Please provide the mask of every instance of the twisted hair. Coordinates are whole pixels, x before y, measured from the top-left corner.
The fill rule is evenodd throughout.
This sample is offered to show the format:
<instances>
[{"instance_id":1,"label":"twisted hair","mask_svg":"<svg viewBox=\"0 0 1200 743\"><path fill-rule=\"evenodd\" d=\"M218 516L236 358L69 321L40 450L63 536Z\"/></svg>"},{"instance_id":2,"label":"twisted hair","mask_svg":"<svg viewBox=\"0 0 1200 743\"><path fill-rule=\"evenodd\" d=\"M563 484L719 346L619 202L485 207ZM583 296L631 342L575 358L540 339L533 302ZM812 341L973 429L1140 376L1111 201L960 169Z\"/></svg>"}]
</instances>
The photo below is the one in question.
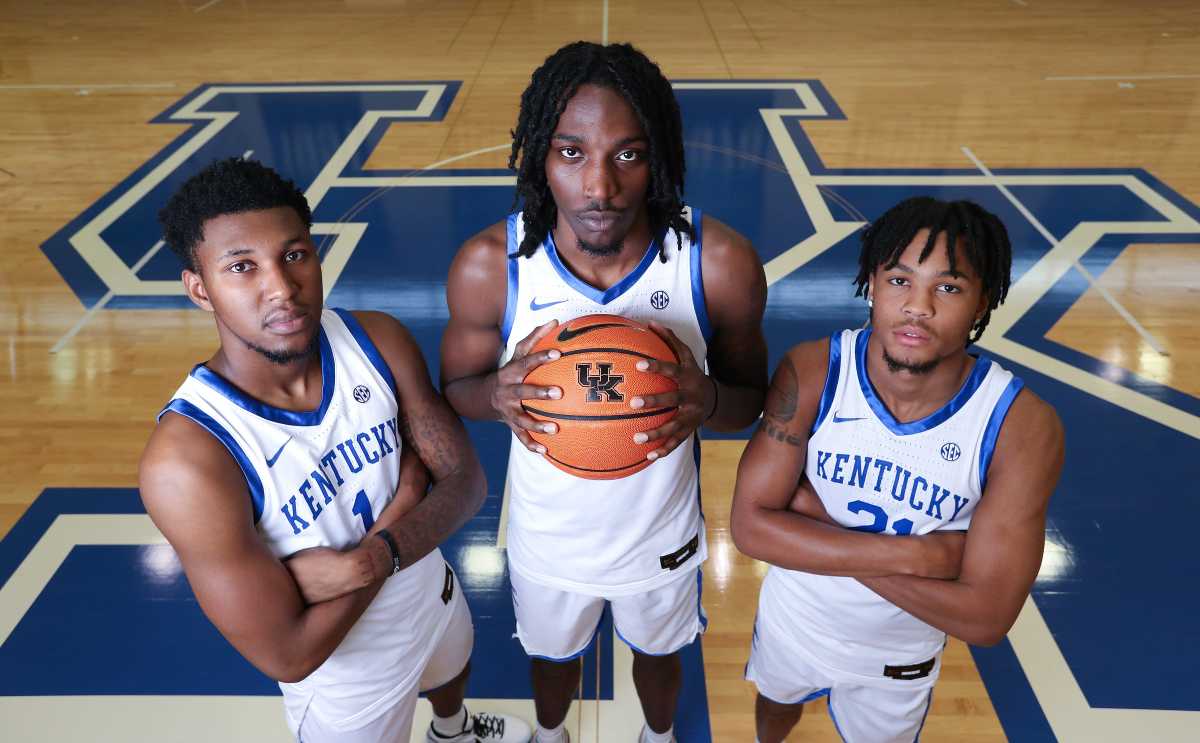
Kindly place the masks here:
<instances>
[{"instance_id":1,"label":"twisted hair","mask_svg":"<svg viewBox=\"0 0 1200 743\"><path fill-rule=\"evenodd\" d=\"M921 229L929 229L929 235L918 260L923 263L932 252L939 234L945 233L950 270L956 271L956 245L960 244L967 259L982 282L982 287L988 298L988 309L973 327L968 344L976 342L983 334L993 310L1005 300L1011 281L1012 250L1007 231L998 217L972 202L963 200L946 202L929 197L914 197L897 204L869 226L861 235L862 249L860 254L856 296L866 296L869 279L880 266L886 271L896 266L902 253Z\"/></svg>"},{"instance_id":2,"label":"twisted hair","mask_svg":"<svg viewBox=\"0 0 1200 743\"><path fill-rule=\"evenodd\" d=\"M508 167L517 171L515 205L522 202L524 237L514 256L532 256L553 227L558 213L545 174L545 162L558 121L567 104L581 85L592 84L619 92L634 111L649 142L650 183L647 195L647 214L653 235L662 235L669 227L679 239L683 233L694 239L693 226L682 216L685 164L680 111L671 86L656 64L630 44L601 45L579 40L556 51L533 73L529 86L523 91ZM666 262L665 245L659 241L659 258Z\"/></svg>"},{"instance_id":3,"label":"twisted hair","mask_svg":"<svg viewBox=\"0 0 1200 743\"><path fill-rule=\"evenodd\" d=\"M225 215L287 206L294 209L306 226L312 227L311 211L304 195L293 182L284 178L272 169L256 161L232 157L214 161L187 181L174 193L158 215L163 231L164 241L189 271L198 272L195 250L198 243L204 240L203 227L208 220Z\"/></svg>"}]
</instances>

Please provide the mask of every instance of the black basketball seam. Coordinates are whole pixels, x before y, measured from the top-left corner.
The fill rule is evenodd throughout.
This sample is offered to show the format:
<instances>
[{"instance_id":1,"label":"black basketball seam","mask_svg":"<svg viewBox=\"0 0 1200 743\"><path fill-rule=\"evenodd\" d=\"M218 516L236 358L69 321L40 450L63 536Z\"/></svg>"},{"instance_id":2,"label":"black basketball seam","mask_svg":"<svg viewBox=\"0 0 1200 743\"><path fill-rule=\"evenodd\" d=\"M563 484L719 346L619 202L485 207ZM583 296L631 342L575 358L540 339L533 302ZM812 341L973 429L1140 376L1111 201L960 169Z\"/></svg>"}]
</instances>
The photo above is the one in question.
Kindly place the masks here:
<instances>
[{"instance_id":1,"label":"black basketball seam","mask_svg":"<svg viewBox=\"0 0 1200 743\"><path fill-rule=\"evenodd\" d=\"M621 420L648 417L676 410L675 406L656 409L648 411L643 411L636 413L593 416L589 415L575 415L543 411L526 405L522 402L522 407L526 412L543 416L549 418L567 420L590 420L594 421L611 420Z\"/></svg>"},{"instance_id":2,"label":"black basketball seam","mask_svg":"<svg viewBox=\"0 0 1200 743\"><path fill-rule=\"evenodd\" d=\"M547 453L544 456L566 467L587 472L597 472L602 473L613 472L617 472L635 467L641 464L643 460L639 460L631 464L609 469L596 469L583 467L565 462L554 457Z\"/></svg>"}]
</instances>

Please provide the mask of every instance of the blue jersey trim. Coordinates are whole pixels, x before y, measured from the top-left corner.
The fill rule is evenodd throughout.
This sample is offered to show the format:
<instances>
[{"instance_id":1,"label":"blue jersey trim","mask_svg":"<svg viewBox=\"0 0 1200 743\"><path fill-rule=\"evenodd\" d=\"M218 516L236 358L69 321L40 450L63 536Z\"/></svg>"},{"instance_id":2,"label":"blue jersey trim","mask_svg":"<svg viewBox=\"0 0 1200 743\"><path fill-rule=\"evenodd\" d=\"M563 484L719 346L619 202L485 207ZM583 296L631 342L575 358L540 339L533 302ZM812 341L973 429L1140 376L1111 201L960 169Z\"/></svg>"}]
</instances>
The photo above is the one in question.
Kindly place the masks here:
<instances>
[{"instance_id":1,"label":"blue jersey trim","mask_svg":"<svg viewBox=\"0 0 1200 743\"><path fill-rule=\"evenodd\" d=\"M240 466L246 480L253 510L253 518L255 525L260 521L264 505L264 493L262 483L257 471L252 464L241 447L226 428L189 401L178 399L171 400L158 416L159 421L166 412L173 412L190 419L207 430L224 445Z\"/></svg>"},{"instance_id":2,"label":"blue jersey trim","mask_svg":"<svg viewBox=\"0 0 1200 743\"><path fill-rule=\"evenodd\" d=\"M817 415L810 432L810 436L816 432L827 416L831 407L836 393L840 375L842 340L842 331L832 333L830 339L827 375L820 400Z\"/></svg>"},{"instance_id":3,"label":"blue jersey trim","mask_svg":"<svg viewBox=\"0 0 1200 743\"><path fill-rule=\"evenodd\" d=\"M792 702L784 702L774 698L766 694L755 684L757 694L767 699L776 704L787 706L806 703L830 694L831 688L826 688L817 690L799 700ZM748 662L745 667L748 669ZM744 671L744 677L747 671Z\"/></svg>"},{"instance_id":4,"label":"blue jersey trim","mask_svg":"<svg viewBox=\"0 0 1200 743\"><path fill-rule=\"evenodd\" d=\"M598 635L599 628L603 618L603 613L601 613L601 617L597 620L597 624L590 638L579 651L568 656L562 657L556 657L534 654L529 654L531 658L534 658L556 663L563 663L572 661L579 658L587 652L595 642Z\"/></svg>"},{"instance_id":5,"label":"blue jersey trim","mask_svg":"<svg viewBox=\"0 0 1200 743\"><path fill-rule=\"evenodd\" d=\"M843 742L844 743L848 743L847 739L841 729L834 711L832 689L829 695L828 712L836 731Z\"/></svg>"},{"instance_id":6,"label":"blue jersey trim","mask_svg":"<svg viewBox=\"0 0 1200 743\"><path fill-rule=\"evenodd\" d=\"M691 213L693 226L695 233L695 238L691 245L690 262L690 272L692 297L695 314L703 337L707 346L711 341L713 331L708 314L703 282L702 263L702 211L693 207Z\"/></svg>"},{"instance_id":7,"label":"blue jersey trim","mask_svg":"<svg viewBox=\"0 0 1200 743\"><path fill-rule=\"evenodd\" d=\"M501 328L502 341L506 346L511 330L517 309L516 305L518 293L519 273L518 257L511 257L517 250L519 246L516 239L517 221L520 217L520 213L510 214L507 220L506 258L507 262L507 282L506 303Z\"/></svg>"},{"instance_id":8,"label":"blue jersey trim","mask_svg":"<svg viewBox=\"0 0 1200 743\"><path fill-rule=\"evenodd\" d=\"M664 657L679 652L682 648L695 642L698 636L706 631L708 623L702 608L702 597L703 585L701 568L697 568L697 609L700 628L692 638L679 647L667 652L651 652L643 649L630 642L621 632L614 619L613 627L618 638L633 650L642 655L654 657Z\"/></svg>"},{"instance_id":9,"label":"blue jersey trim","mask_svg":"<svg viewBox=\"0 0 1200 743\"><path fill-rule=\"evenodd\" d=\"M202 364L193 368L191 375L241 408L266 420L281 424L297 426L313 426L321 424L333 397L335 378L335 365L332 350L324 329L319 330L319 348L322 376L322 403L315 411L290 411L268 405L246 394L231 383Z\"/></svg>"},{"instance_id":10,"label":"blue jersey trim","mask_svg":"<svg viewBox=\"0 0 1200 743\"><path fill-rule=\"evenodd\" d=\"M965 405L982 384L992 363L987 357L977 357L973 368L960 389L945 405L924 418L912 422L902 423L898 422L877 395L867 373L867 348L871 331L869 328L860 332L856 340L856 349L857 372L861 390L868 403L881 422L895 435L909 435L926 431L933 428L947 420Z\"/></svg>"},{"instance_id":11,"label":"blue jersey trim","mask_svg":"<svg viewBox=\"0 0 1200 743\"><path fill-rule=\"evenodd\" d=\"M614 630L619 639L620 639L633 650L642 655L656 657L660 657L673 654L674 653L652 653L644 650L635 645L622 635L621 631L616 627L614 619Z\"/></svg>"},{"instance_id":12,"label":"blue jersey trim","mask_svg":"<svg viewBox=\"0 0 1200 743\"><path fill-rule=\"evenodd\" d=\"M356 317L348 311L340 308L332 308L346 326L364 354L370 361L395 396L396 386L394 377L389 367L363 327Z\"/></svg>"},{"instance_id":13,"label":"blue jersey trim","mask_svg":"<svg viewBox=\"0 0 1200 743\"><path fill-rule=\"evenodd\" d=\"M829 695L831 691L831 688L825 688L814 691L796 703L806 703Z\"/></svg>"},{"instance_id":14,"label":"blue jersey trim","mask_svg":"<svg viewBox=\"0 0 1200 743\"><path fill-rule=\"evenodd\" d=\"M933 688L931 687L927 696L926 708L914 739L914 743L919 743L920 734L926 721L931 704L932 694Z\"/></svg>"},{"instance_id":15,"label":"blue jersey trim","mask_svg":"<svg viewBox=\"0 0 1200 743\"><path fill-rule=\"evenodd\" d=\"M988 420L981 445L979 459L979 470L980 492L984 492L988 472L1001 427L1014 400L1024 386L1022 379L1014 377L1009 383L995 405Z\"/></svg>"},{"instance_id":16,"label":"blue jersey trim","mask_svg":"<svg viewBox=\"0 0 1200 743\"><path fill-rule=\"evenodd\" d=\"M557 251L552 235L548 234L544 242L544 246L551 264L565 283L587 298L598 304L605 305L621 296L636 283L651 265L658 253L659 238L652 240L639 264L619 282L605 291L598 290L575 277L563 263Z\"/></svg>"}]
</instances>

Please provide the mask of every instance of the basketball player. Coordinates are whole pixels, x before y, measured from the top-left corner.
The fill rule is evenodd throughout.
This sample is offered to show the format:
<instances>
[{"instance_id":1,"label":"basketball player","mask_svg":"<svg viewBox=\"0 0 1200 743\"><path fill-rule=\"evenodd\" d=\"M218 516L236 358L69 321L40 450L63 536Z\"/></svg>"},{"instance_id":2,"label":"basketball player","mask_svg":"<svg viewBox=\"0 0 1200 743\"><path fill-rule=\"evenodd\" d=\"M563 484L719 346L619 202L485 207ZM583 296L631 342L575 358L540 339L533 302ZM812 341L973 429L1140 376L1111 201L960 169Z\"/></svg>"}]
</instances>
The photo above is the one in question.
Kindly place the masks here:
<instances>
[{"instance_id":1,"label":"basketball player","mask_svg":"<svg viewBox=\"0 0 1200 743\"><path fill-rule=\"evenodd\" d=\"M418 690L428 688L435 714L428 741L526 741L530 728L520 721L492 715L469 716L462 703L474 633L467 604L437 546L478 510L486 491L484 476L459 419L432 387L420 351L405 328L386 314L323 310L321 264L309 233L311 213L299 189L259 163L230 159L214 163L183 185L160 214L167 242L184 263L183 280L188 298L215 317L220 346L210 360L195 367L161 414L140 464L140 488L148 513L178 554L193 590L208 618L251 663L281 684L288 724L298 739L308 742L408 741Z\"/></svg>"},{"instance_id":2,"label":"basketball player","mask_svg":"<svg viewBox=\"0 0 1200 743\"><path fill-rule=\"evenodd\" d=\"M746 677L757 685L756 722L759 743L781 742L799 719L803 703L828 694L830 715L848 743L914 741L927 713L947 633L973 644L990 645L1005 637L1028 595L1042 557L1046 508L1063 464L1063 432L1055 412L999 364L967 352L1009 290L1012 251L1002 222L973 203L914 198L895 206L863 233L857 286L870 308L870 328L835 332L830 339L800 344L786 353L772 380L762 424L751 439L739 467L730 529L740 550L773 565L764 580Z\"/></svg>"},{"instance_id":3,"label":"basketball player","mask_svg":"<svg viewBox=\"0 0 1200 743\"><path fill-rule=\"evenodd\" d=\"M507 542L518 637L531 657L539 742L566 741L563 723L581 670L576 660L592 642L606 602L610 602L617 633L634 651L633 676L645 717L641 740L656 743L672 740L674 712L681 683L679 651L702 633L706 621L699 605L699 568L707 553L699 500L697 427L704 423L715 430L737 430L750 425L760 412L766 385L765 343L761 330L766 280L758 256L747 240L716 220L682 204L684 161L681 117L671 86L655 64L631 46L576 42L556 51L537 69L522 96L511 156L523 210L465 242L451 267L447 291L451 318L442 345L442 386L455 410L472 419L502 420L513 432L508 469L510 497ZM631 410L678 406L672 422L631 436L639 443L657 442L650 467L625 478L605 481L579 479L554 468L528 433L539 425L521 410L521 399L561 398L562 389L521 384L526 372L558 356L558 350L529 353L535 342L571 318L605 312L651 323L674 348L681 363L639 362L649 371L664 374L678 382L678 392L629 398ZM541 424L541 431L553 435L555 424Z\"/></svg>"}]
</instances>

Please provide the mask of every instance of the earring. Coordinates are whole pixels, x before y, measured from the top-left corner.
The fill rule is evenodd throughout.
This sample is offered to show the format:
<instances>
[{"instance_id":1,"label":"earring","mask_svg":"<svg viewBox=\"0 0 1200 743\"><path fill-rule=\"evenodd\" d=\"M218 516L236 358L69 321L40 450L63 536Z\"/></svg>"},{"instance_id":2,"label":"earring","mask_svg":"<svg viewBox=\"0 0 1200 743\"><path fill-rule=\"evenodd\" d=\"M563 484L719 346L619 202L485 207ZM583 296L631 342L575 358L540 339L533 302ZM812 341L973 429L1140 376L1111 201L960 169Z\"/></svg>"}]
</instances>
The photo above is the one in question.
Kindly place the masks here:
<instances>
[{"instance_id":1,"label":"earring","mask_svg":"<svg viewBox=\"0 0 1200 743\"><path fill-rule=\"evenodd\" d=\"M867 299L867 304L869 308L873 308L873 299L868 294Z\"/></svg>"}]
</instances>

